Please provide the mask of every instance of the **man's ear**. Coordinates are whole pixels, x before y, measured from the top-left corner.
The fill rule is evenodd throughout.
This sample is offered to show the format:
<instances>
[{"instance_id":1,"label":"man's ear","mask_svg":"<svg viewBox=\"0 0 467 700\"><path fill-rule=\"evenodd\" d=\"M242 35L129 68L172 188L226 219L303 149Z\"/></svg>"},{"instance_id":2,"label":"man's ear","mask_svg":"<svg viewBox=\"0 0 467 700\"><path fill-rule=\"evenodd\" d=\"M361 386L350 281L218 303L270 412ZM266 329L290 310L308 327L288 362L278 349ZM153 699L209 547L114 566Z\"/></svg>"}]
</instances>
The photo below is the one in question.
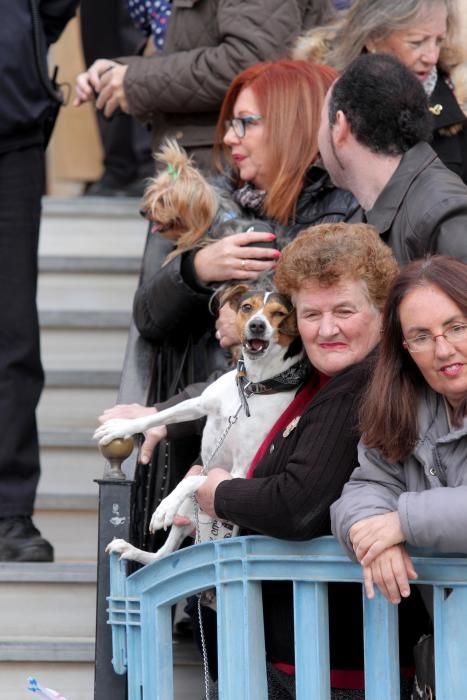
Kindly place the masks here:
<instances>
[{"instance_id":1,"label":"man's ear","mask_svg":"<svg viewBox=\"0 0 467 700\"><path fill-rule=\"evenodd\" d=\"M336 114L335 121L332 131L332 137L335 145L340 146L344 144L347 140L350 133L350 126L346 116L342 110L338 110Z\"/></svg>"}]
</instances>

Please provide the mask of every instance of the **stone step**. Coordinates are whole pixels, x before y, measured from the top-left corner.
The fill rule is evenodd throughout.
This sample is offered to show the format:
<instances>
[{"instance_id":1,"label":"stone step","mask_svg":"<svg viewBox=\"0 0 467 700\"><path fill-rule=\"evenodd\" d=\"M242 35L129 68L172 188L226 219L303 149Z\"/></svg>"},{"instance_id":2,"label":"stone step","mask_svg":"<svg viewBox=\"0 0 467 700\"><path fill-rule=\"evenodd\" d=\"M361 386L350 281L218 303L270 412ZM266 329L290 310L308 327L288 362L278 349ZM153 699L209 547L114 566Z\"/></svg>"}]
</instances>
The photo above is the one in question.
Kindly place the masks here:
<instances>
[{"instance_id":1,"label":"stone step","mask_svg":"<svg viewBox=\"0 0 467 700\"><path fill-rule=\"evenodd\" d=\"M26 700L35 696L27 691L28 677L33 676L44 686L56 690L69 700L93 700L94 694L94 663L90 661L86 662L54 662L37 660L33 658L22 661L12 661L0 662L1 696L2 700ZM58 639L56 643L60 644L62 640Z\"/></svg>"},{"instance_id":2,"label":"stone step","mask_svg":"<svg viewBox=\"0 0 467 700\"><path fill-rule=\"evenodd\" d=\"M50 496L55 495L60 496L66 493L82 496L96 495L98 490L95 479L101 479L108 465L97 448L97 443L92 440L90 432L57 431L41 432L39 438L41 465L42 469L38 489L39 495Z\"/></svg>"},{"instance_id":3,"label":"stone step","mask_svg":"<svg viewBox=\"0 0 467 700\"><path fill-rule=\"evenodd\" d=\"M94 665L92 661L94 649L93 639L71 640L67 637L50 640L43 637L24 641L0 638L0 672L1 684L0 697L4 700L25 700L32 695L26 691L28 677L33 676L44 686L49 687L61 693L69 700L94 700ZM191 642L174 643L173 652L175 668L174 679L174 700L199 700L203 695L203 684L202 669L198 653Z\"/></svg>"},{"instance_id":4,"label":"stone step","mask_svg":"<svg viewBox=\"0 0 467 700\"><path fill-rule=\"evenodd\" d=\"M95 637L73 638L56 636L52 637L38 635L33 637L0 637L0 673L2 662L34 662L34 666L38 662L58 663L69 662L82 663L94 661L95 647ZM35 670L34 677L38 677Z\"/></svg>"},{"instance_id":5,"label":"stone step","mask_svg":"<svg viewBox=\"0 0 467 700\"><path fill-rule=\"evenodd\" d=\"M99 273L56 272L58 273L44 273L39 276L37 300L38 307L41 311L52 310L75 311L122 311L131 312L133 299L138 280L137 275L128 273L103 275Z\"/></svg>"},{"instance_id":6,"label":"stone step","mask_svg":"<svg viewBox=\"0 0 467 700\"><path fill-rule=\"evenodd\" d=\"M96 385L92 386L66 386L46 386L40 400L37 414L39 430L44 431L56 429L74 431L74 430L89 431L89 439L97 426L97 416L101 414L104 409L114 405L116 401L117 395L116 388Z\"/></svg>"},{"instance_id":7,"label":"stone step","mask_svg":"<svg viewBox=\"0 0 467 700\"><path fill-rule=\"evenodd\" d=\"M91 329L95 331L102 329L127 329L131 319L131 311L110 311L88 310L84 311L76 310L65 310L55 309L43 310L39 309L39 319L41 327L47 329L63 329L74 330Z\"/></svg>"},{"instance_id":8,"label":"stone step","mask_svg":"<svg viewBox=\"0 0 467 700\"><path fill-rule=\"evenodd\" d=\"M65 272L88 273L92 272L102 274L113 274L120 273L139 274L141 266L141 259L139 256L133 257L128 256L123 258L119 257L103 256L96 257L86 256L72 256L46 255L39 258L39 274Z\"/></svg>"},{"instance_id":9,"label":"stone step","mask_svg":"<svg viewBox=\"0 0 467 700\"><path fill-rule=\"evenodd\" d=\"M62 198L44 197L39 248L39 257L57 256L61 257L70 256L108 257L109 255L122 258L141 258L147 233L148 224L139 215L139 202L136 198L128 200L123 199L95 198Z\"/></svg>"},{"instance_id":10,"label":"stone step","mask_svg":"<svg viewBox=\"0 0 467 700\"><path fill-rule=\"evenodd\" d=\"M93 638L95 633L96 577L96 566L88 564L21 564L5 563L0 565L0 600L1 638L19 642L35 636L46 637L51 641L56 637L80 638Z\"/></svg>"},{"instance_id":11,"label":"stone step","mask_svg":"<svg viewBox=\"0 0 467 700\"><path fill-rule=\"evenodd\" d=\"M54 548L56 562L82 562L97 561L97 546L98 518L97 507L93 504L97 503L96 497L92 500L92 496L80 497L74 500L69 494L67 498L62 500L57 495L54 503L50 495L38 495L34 515L34 522L46 539L50 541ZM78 507L81 500L88 507ZM76 506L71 509L70 504Z\"/></svg>"},{"instance_id":12,"label":"stone step","mask_svg":"<svg viewBox=\"0 0 467 700\"><path fill-rule=\"evenodd\" d=\"M76 328L41 328L41 349L43 365L46 371L67 370L114 370L120 377L127 340L128 330L107 328L98 329Z\"/></svg>"},{"instance_id":13,"label":"stone step","mask_svg":"<svg viewBox=\"0 0 467 700\"><path fill-rule=\"evenodd\" d=\"M45 379L45 384L49 387L76 387L80 388L91 387L103 387L118 389L121 373L118 369L113 370L111 369L103 368L101 369L54 369L46 370Z\"/></svg>"}]
</instances>

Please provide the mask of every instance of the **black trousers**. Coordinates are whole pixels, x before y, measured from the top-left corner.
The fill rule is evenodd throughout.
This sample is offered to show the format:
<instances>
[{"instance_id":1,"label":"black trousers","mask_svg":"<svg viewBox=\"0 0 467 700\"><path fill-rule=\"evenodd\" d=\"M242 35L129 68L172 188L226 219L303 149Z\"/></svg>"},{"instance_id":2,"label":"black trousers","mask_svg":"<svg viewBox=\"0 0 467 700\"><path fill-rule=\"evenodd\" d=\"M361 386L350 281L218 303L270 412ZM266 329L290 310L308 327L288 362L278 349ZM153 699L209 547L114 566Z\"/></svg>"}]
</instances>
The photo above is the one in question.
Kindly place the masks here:
<instances>
[{"instance_id":1,"label":"black trousers","mask_svg":"<svg viewBox=\"0 0 467 700\"><path fill-rule=\"evenodd\" d=\"M144 36L133 24L126 8L126 0L81 0L80 6L81 18L81 35L84 55L87 68L98 58L113 58L135 54L144 41ZM145 126L129 115L118 110L111 119L107 121L98 110L97 117L100 135L104 153L104 164L105 174L113 179L118 184L123 184L138 178L154 176L154 162L151 156L151 142L150 135Z\"/></svg>"},{"instance_id":2,"label":"black trousers","mask_svg":"<svg viewBox=\"0 0 467 700\"><path fill-rule=\"evenodd\" d=\"M40 357L39 329L36 302L38 244L42 196L44 183L44 153L40 145L0 154L0 306L1 310L0 357L0 517L32 514L38 479L40 474L38 440L35 413L43 385L43 373Z\"/></svg>"}]
</instances>

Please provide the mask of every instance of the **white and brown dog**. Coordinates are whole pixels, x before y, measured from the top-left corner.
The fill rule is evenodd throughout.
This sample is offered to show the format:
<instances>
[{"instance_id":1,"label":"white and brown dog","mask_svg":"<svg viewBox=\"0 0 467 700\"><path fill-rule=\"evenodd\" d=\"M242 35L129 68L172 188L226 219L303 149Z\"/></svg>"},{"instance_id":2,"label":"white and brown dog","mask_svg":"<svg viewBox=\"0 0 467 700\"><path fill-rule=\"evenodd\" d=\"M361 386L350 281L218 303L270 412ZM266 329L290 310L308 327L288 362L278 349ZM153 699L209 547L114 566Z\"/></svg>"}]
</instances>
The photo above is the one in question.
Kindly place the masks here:
<instances>
[{"instance_id":1,"label":"white and brown dog","mask_svg":"<svg viewBox=\"0 0 467 700\"><path fill-rule=\"evenodd\" d=\"M301 340L298 334L294 310L288 298L273 291L253 291L246 285L236 285L224 298L237 312L237 327L241 340L243 356L239 369L228 372L207 387L199 397L189 399L156 414L135 419L116 419L108 421L97 429L94 436L103 445L117 438L128 437L156 426L193 420L206 416L207 420L203 431L201 451L203 463L208 469L219 467L230 470L233 477L244 477L259 447L273 425L292 400L297 389L307 375L308 364L304 357ZM107 551L119 552L123 558L146 564L176 550L184 539L202 521L206 523L207 515L200 512L199 521L195 516L193 496L206 477L202 475L186 477L160 504L153 514L150 524L150 532L173 526L164 545L154 554L137 549L123 540L112 540ZM213 527L210 518L206 533L206 524L198 540L219 538L211 534L223 526L219 522ZM192 524L182 526L172 525L176 513L190 518ZM236 533L231 524L225 537Z\"/></svg>"}]
</instances>

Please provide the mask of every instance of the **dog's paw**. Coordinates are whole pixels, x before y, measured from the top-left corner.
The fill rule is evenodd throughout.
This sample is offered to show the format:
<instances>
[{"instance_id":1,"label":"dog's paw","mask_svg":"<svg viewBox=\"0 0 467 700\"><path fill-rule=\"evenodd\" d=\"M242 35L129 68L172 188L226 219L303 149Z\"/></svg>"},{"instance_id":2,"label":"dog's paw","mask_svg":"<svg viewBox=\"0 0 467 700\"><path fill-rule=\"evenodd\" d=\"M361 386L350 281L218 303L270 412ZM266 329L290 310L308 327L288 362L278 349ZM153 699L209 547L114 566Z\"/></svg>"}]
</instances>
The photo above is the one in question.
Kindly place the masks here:
<instances>
[{"instance_id":1,"label":"dog's paw","mask_svg":"<svg viewBox=\"0 0 467 700\"><path fill-rule=\"evenodd\" d=\"M112 419L98 427L94 433L93 439L98 440L100 445L106 445L118 438L128 438L139 432L139 426L136 420L130 419Z\"/></svg>"},{"instance_id":2,"label":"dog's paw","mask_svg":"<svg viewBox=\"0 0 467 700\"><path fill-rule=\"evenodd\" d=\"M120 554L120 559L132 559L137 550L135 547L123 539L115 538L107 545L105 551L110 554L115 553Z\"/></svg>"},{"instance_id":3,"label":"dog's paw","mask_svg":"<svg viewBox=\"0 0 467 700\"><path fill-rule=\"evenodd\" d=\"M150 522L149 529L151 533L161 529L165 530L173 524L173 521L180 505L179 499L172 498L169 494L159 505L153 514Z\"/></svg>"}]
</instances>

